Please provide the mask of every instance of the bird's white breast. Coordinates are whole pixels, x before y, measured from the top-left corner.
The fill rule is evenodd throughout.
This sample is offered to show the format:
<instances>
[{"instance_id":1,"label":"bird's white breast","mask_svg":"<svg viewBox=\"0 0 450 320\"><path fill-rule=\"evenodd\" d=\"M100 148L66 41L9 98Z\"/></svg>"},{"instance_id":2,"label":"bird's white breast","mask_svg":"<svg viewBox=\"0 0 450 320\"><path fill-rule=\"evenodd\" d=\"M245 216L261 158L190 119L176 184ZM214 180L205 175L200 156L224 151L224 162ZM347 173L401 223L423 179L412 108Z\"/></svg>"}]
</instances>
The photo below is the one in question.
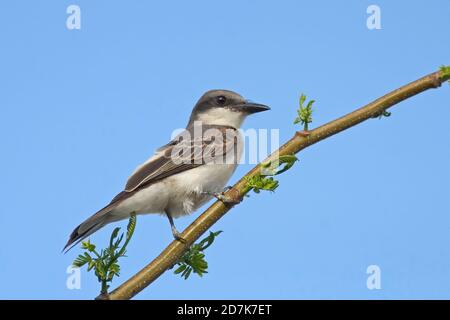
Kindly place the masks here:
<instances>
[{"instance_id":1,"label":"bird's white breast","mask_svg":"<svg viewBox=\"0 0 450 320\"><path fill-rule=\"evenodd\" d=\"M169 200L167 208L174 217L191 213L206 202L211 199L211 195L205 195L204 192L221 192L236 168L236 164L212 164L198 167L168 178L165 182L169 188L173 191Z\"/></svg>"}]
</instances>

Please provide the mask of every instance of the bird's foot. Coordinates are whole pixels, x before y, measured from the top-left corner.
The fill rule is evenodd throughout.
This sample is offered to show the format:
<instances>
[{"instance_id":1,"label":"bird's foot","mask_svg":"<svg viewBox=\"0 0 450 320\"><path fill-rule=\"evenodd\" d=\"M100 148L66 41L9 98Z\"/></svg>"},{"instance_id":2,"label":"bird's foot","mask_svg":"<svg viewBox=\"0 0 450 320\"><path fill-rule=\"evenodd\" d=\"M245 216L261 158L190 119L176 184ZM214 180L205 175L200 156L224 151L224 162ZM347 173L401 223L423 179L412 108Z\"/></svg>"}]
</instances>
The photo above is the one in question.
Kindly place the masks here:
<instances>
[{"instance_id":1,"label":"bird's foot","mask_svg":"<svg viewBox=\"0 0 450 320\"><path fill-rule=\"evenodd\" d=\"M187 241L181 236L181 233L174 227L171 228L174 239L179 241L183 243L184 245Z\"/></svg>"},{"instance_id":2,"label":"bird's foot","mask_svg":"<svg viewBox=\"0 0 450 320\"><path fill-rule=\"evenodd\" d=\"M222 202L226 205L233 206L241 202L242 201L242 197L240 195L239 191L231 186L226 186L222 192L203 192L203 194L209 195L214 197L218 200Z\"/></svg>"}]
</instances>

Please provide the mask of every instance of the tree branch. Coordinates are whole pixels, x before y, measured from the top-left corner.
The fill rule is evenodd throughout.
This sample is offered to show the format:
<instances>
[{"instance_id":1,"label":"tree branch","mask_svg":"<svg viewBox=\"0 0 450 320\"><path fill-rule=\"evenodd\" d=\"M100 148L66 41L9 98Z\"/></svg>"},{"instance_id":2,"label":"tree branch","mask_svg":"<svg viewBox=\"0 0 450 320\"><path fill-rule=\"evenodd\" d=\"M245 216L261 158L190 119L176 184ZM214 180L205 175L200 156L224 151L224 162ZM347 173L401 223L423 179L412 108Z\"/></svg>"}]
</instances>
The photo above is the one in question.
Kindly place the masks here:
<instances>
[{"instance_id":1,"label":"tree branch","mask_svg":"<svg viewBox=\"0 0 450 320\"><path fill-rule=\"evenodd\" d=\"M298 132L286 143L264 161L276 161L278 156L295 154L309 146L371 118L381 114L387 109L406 99L432 88L437 88L444 82L450 79L448 69L442 68L441 70L430 74L406 85L383 96L361 108L344 116L312 130L308 136ZM210 207L185 229L181 236L186 240L185 245L179 241L172 241L155 259L136 274L113 291L108 295L100 295L96 299L130 299L154 281L177 262L186 250L192 244L218 220L229 211L230 207L226 206L220 201L215 201ZM225 194L225 196L241 198L252 189L247 186L247 178L258 175L262 166L257 165L235 184L233 188Z\"/></svg>"}]
</instances>

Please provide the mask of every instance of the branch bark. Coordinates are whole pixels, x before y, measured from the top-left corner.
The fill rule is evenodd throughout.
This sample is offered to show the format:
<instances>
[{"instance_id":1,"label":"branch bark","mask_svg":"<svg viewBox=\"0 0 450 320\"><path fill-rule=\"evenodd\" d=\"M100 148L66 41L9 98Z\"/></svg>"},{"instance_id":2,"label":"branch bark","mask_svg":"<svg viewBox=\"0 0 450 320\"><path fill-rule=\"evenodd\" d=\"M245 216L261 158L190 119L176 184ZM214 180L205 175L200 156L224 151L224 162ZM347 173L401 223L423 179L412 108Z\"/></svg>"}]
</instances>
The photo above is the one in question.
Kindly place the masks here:
<instances>
[{"instance_id":1,"label":"branch bark","mask_svg":"<svg viewBox=\"0 0 450 320\"><path fill-rule=\"evenodd\" d=\"M310 131L310 135L306 137L298 132L275 152L264 161L274 161L279 156L296 154L307 147L360 123L380 114L387 109L402 101L429 89L440 87L443 82L449 80L449 74L441 70L430 74L393 91L358 109L344 116ZM185 245L178 241L171 242L154 260L108 295L100 295L96 299L130 299L154 281L179 260L188 247L192 244L216 222L229 211L231 207L225 206L221 201L216 201L183 231L182 236L186 241ZM257 165L238 181L226 195L232 197L242 197L252 189L247 186L247 178L260 174L261 166Z\"/></svg>"}]
</instances>

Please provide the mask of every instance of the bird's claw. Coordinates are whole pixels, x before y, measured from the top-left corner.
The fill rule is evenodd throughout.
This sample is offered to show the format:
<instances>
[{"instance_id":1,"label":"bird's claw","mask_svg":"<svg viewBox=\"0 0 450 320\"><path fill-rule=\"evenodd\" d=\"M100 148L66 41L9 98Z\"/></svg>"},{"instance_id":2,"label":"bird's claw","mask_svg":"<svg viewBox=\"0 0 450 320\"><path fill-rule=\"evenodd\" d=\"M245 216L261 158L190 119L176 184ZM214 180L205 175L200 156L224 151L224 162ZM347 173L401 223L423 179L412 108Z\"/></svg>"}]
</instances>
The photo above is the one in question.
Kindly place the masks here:
<instances>
[{"instance_id":1,"label":"bird's claw","mask_svg":"<svg viewBox=\"0 0 450 320\"><path fill-rule=\"evenodd\" d=\"M242 201L242 197L240 195L239 191L231 186L226 186L222 192L204 192L204 194L210 195L214 197L218 200L222 202L226 205L234 206Z\"/></svg>"},{"instance_id":2,"label":"bird's claw","mask_svg":"<svg viewBox=\"0 0 450 320\"><path fill-rule=\"evenodd\" d=\"M182 234L179 232L174 228L172 228L172 232L174 239L183 243L184 245L187 241L180 235Z\"/></svg>"}]
</instances>

